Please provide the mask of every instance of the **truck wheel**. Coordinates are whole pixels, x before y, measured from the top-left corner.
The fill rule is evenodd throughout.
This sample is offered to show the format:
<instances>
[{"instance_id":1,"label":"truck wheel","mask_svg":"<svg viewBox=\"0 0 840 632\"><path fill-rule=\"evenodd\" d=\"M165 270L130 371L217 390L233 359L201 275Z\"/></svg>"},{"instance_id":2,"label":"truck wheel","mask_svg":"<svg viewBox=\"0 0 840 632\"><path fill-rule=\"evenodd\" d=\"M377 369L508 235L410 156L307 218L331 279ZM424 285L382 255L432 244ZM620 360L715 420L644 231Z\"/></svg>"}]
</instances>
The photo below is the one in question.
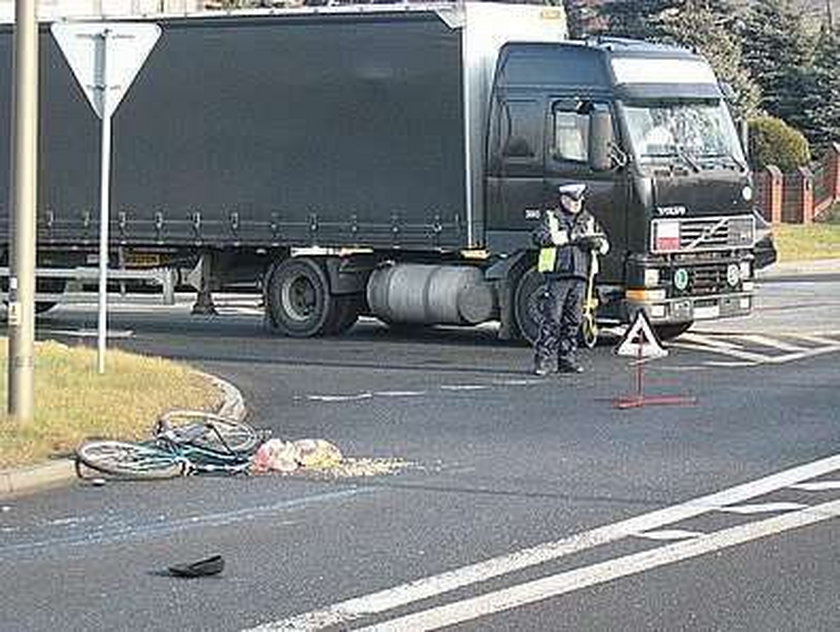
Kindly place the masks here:
<instances>
[{"instance_id":1,"label":"truck wheel","mask_svg":"<svg viewBox=\"0 0 840 632\"><path fill-rule=\"evenodd\" d=\"M539 317L541 294L541 290L543 283L542 275L532 266L521 276L516 288L514 299L514 314L516 323L519 329L521 338L533 344L537 338L539 330Z\"/></svg>"},{"instance_id":2,"label":"truck wheel","mask_svg":"<svg viewBox=\"0 0 840 632\"><path fill-rule=\"evenodd\" d=\"M693 325L693 321L660 325L654 325L653 328L658 338L663 341L672 340L688 330Z\"/></svg>"},{"instance_id":3,"label":"truck wheel","mask_svg":"<svg viewBox=\"0 0 840 632\"><path fill-rule=\"evenodd\" d=\"M329 283L325 272L317 262L310 258L289 258L275 268L268 281L266 309L273 324L282 334L293 337L311 337L325 333L325 327L336 309L335 298L329 294Z\"/></svg>"}]
</instances>

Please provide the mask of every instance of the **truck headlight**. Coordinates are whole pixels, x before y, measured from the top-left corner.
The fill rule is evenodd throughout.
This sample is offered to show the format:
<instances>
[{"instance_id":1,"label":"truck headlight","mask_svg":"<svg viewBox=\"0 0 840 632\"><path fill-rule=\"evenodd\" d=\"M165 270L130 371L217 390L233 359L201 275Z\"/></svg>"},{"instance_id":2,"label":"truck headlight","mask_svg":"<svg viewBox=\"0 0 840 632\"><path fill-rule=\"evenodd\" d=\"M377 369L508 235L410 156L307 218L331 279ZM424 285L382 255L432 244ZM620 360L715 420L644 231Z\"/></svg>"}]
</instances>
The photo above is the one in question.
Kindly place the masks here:
<instances>
[{"instance_id":1,"label":"truck headlight","mask_svg":"<svg viewBox=\"0 0 840 632\"><path fill-rule=\"evenodd\" d=\"M751 276L751 265L749 261L742 261L740 264L740 273L741 279L749 279Z\"/></svg>"},{"instance_id":2,"label":"truck headlight","mask_svg":"<svg viewBox=\"0 0 840 632\"><path fill-rule=\"evenodd\" d=\"M645 287L654 287L659 285L660 281L660 276L659 269L644 269L644 283Z\"/></svg>"}]
</instances>

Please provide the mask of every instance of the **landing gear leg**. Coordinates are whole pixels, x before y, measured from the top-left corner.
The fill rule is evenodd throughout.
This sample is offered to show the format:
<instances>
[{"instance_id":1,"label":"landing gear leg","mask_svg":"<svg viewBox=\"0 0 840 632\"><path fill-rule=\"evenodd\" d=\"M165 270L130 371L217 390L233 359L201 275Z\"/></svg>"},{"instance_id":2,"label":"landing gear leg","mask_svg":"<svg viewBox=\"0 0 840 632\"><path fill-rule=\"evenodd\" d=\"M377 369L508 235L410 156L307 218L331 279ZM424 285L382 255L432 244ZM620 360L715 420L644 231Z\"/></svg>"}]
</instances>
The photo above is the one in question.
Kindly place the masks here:
<instances>
[{"instance_id":1,"label":"landing gear leg","mask_svg":"<svg viewBox=\"0 0 840 632\"><path fill-rule=\"evenodd\" d=\"M199 262L197 268L199 277L197 297L191 312L192 314L209 315L215 315L218 313L212 298L210 281L211 271L211 260L210 255L205 253L200 256Z\"/></svg>"}]
</instances>

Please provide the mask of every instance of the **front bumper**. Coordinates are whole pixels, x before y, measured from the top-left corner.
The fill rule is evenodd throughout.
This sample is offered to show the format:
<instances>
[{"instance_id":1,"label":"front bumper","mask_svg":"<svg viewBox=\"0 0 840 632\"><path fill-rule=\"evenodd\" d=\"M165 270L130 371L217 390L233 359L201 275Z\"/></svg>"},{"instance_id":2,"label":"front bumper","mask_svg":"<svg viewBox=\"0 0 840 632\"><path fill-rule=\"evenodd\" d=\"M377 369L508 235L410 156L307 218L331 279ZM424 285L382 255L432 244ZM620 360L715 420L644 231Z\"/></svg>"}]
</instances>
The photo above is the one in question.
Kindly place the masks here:
<instances>
[{"instance_id":1,"label":"front bumper","mask_svg":"<svg viewBox=\"0 0 840 632\"><path fill-rule=\"evenodd\" d=\"M622 312L622 319L626 322L632 322L638 310L644 310L653 324L665 324L690 322L700 320L711 320L721 318L744 316L751 314L753 303L753 294L749 292L732 293L691 297L683 297L650 301L625 298L623 302Z\"/></svg>"}]
</instances>

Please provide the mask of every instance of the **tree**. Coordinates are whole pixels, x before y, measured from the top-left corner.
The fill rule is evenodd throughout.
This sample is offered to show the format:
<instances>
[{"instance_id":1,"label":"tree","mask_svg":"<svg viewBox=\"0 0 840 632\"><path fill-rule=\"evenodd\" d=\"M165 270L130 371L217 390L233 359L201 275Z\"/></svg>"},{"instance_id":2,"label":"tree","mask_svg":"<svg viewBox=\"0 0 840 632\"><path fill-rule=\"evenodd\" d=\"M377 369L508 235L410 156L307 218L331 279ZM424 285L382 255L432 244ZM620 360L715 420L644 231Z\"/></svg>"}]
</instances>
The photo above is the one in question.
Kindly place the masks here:
<instances>
[{"instance_id":1,"label":"tree","mask_svg":"<svg viewBox=\"0 0 840 632\"><path fill-rule=\"evenodd\" d=\"M803 99L812 87L811 83L810 66L813 47L801 12L796 11L790 0L755 0L748 9L740 34L743 51L743 60L751 75L761 88L761 107L768 113L783 120L804 132L809 128L809 121L804 112Z\"/></svg>"},{"instance_id":2,"label":"tree","mask_svg":"<svg viewBox=\"0 0 840 632\"><path fill-rule=\"evenodd\" d=\"M820 155L834 142L840 142L840 71L840 33L832 29L827 23L822 29L817 41L810 71L810 89L803 98L804 114L809 122L806 134L816 154Z\"/></svg>"},{"instance_id":3,"label":"tree","mask_svg":"<svg viewBox=\"0 0 840 632\"><path fill-rule=\"evenodd\" d=\"M805 136L785 123L780 119L764 116L751 120L749 124L750 152L751 162L756 169L762 169L771 164L777 166L783 171L789 171L809 163L811 156L808 142Z\"/></svg>"},{"instance_id":4,"label":"tree","mask_svg":"<svg viewBox=\"0 0 840 632\"><path fill-rule=\"evenodd\" d=\"M760 89L742 63L741 44L736 34L740 13L732 3L726 0L644 0L640 2L612 2L603 4L601 11L607 22L607 34L673 44L696 50L709 60L719 79L730 84L735 92L735 106L741 116L748 118L757 115L760 99Z\"/></svg>"},{"instance_id":5,"label":"tree","mask_svg":"<svg viewBox=\"0 0 840 632\"><path fill-rule=\"evenodd\" d=\"M660 19L663 40L696 50L709 61L721 81L730 84L735 93L734 105L739 114L745 119L757 116L762 92L743 64L741 43L735 32L741 18L734 6L724 0L685 0L678 8L665 12Z\"/></svg>"},{"instance_id":6,"label":"tree","mask_svg":"<svg viewBox=\"0 0 840 632\"><path fill-rule=\"evenodd\" d=\"M599 12L606 22L605 34L613 36L653 41L660 41L663 35L663 31L661 23L664 15L668 12L678 8L682 4L681 0L638 0L634 2L615 1L603 3L600 7Z\"/></svg>"}]
</instances>

